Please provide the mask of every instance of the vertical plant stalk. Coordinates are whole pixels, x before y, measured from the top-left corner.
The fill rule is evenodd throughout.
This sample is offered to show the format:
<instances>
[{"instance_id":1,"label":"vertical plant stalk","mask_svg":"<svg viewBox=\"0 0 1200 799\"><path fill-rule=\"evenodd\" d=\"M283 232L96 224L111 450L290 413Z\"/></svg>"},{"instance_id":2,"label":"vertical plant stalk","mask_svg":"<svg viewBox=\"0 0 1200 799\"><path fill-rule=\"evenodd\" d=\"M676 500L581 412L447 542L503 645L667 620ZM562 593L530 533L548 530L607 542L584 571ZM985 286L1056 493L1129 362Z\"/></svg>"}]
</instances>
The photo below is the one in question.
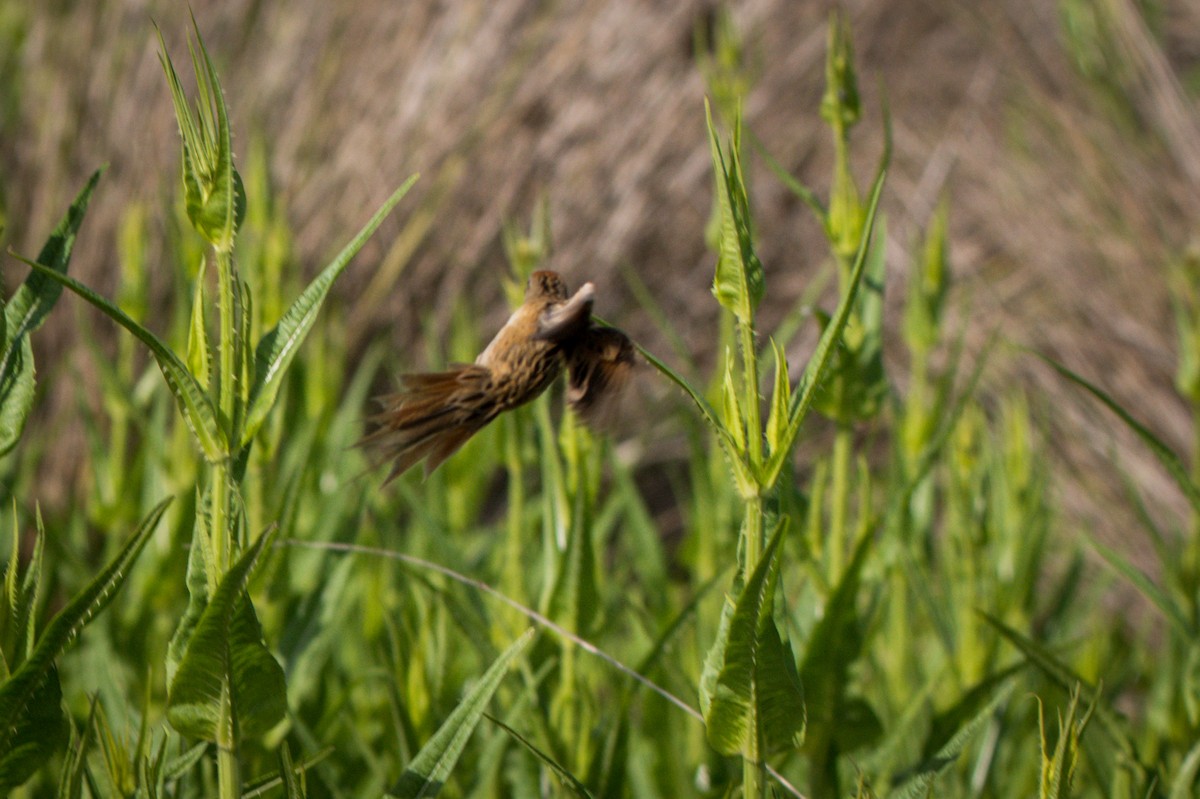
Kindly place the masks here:
<instances>
[{"instance_id":1,"label":"vertical plant stalk","mask_svg":"<svg viewBox=\"0 0 1200 799\"><path fill-rule=\"evenodd\" d=\"M762 484L763 465L763 433L761 417L761 400L759 394L759 375L753 316L746 322L738 320L737 324L741 346L744 375L747 455L755 481L756 490L752 496L746 497L745 520L743 529L746 570L751 571L757 566L764 544Z\"/></svg>"},{"instance_id":2,"label":"vertical plant stalk","mask_svg":"<svg viewBox=\"0 0 1200 799\"><path fill-rule=\"evenodd\" d=\"M241 795L240 765L237 753L237 737L235 728L236 722L232 704L231 687L229 682L223 682L220 699L220 711L217 728L217 742L218 787L220 799L235 799Z\"/></svg>"},{"instance_id":3,"label":"vertical plant stalk","mask_svg":"<svg viewBox=\"0 0 1200 799\"><path fill-rule=\"evenodd\" d=\"M218 413L228 432L228 440L232 443L240 440L237 382L241 372L238 355L241 349L238 327L241 319L237 297L237 277L229 247L213 244L218 276L218 321L219 327L218 350ZM210 590L215 589L215 584L228 569L236 546L236 526L232 499L235 493L230 458L209 465L209 471L213 495L212 547L214 555L214 569L210 571Z\"/></svg>"},{"instance_id":4,"label":"vertical plant stalk","mask_svg":"<svg viewBox=\"0 0 1200 799\"><path fill-rule=\"evenodd\" d=\"M829 543L828 552L828 574L831 584L838 580L843 568L842 561L848 550L848 523L850 499L850 472L853 453L852 430L848 424L838 423L833 444L831 481Z\"/></svg>"}]
</instances>

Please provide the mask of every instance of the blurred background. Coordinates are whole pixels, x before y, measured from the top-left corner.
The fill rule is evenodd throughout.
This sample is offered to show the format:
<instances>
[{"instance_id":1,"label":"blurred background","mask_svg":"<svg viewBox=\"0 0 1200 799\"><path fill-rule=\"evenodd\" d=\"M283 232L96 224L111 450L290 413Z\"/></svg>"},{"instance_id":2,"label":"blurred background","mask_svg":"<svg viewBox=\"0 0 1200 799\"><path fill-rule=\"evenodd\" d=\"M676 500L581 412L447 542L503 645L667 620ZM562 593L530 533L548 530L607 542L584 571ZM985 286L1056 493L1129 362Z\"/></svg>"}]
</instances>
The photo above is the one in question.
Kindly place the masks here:
<instances>
[{"instance_id":1,"label":"blurred background","mask_svg":"<svg viewBox=\"0 0 1200 799\"><path fill-rule=\"evenodd\" d=\"M710 366L719 308L709 294L714 259L703 243L713 184L702 102L717 7L709 2L475 0L335 3L194 0L191 7L224 83L240 169L260 160L290 232L284 256L307 276L320 267L410 173L422 173L416 188L361 253L334 290L353 350L381 338L392 344L391 372L426 365L422 337L447 334L456 304L495 329L505 316L503 226L526 226L540 202L548 208L553 245L550 264L572 284L597 282L599 312L660 355L671 352L663 331L637 303L630 272L648 286L694 357ZM860 186L868 180L883 142L881 104L891 107L895 153L886 191L889 324L896 326L919 236L944 197L949 203L953 306L970 355L996 330L1005 342L984 377L984 395L1000 386L1026 385L1065 465L1059 500L1069 514L1116 539L1123 533L1125 496L1109 463L1115 454L1154 504L1183 506L1144 448L1102 410L1011 343L1049 354L1103 386L1180 452L1191 449L1190 413L1174 386L1177 357L1170 284L1197 252L1200 209L1200 6L1192 0L845 0L865 111L853 145ZM189 6L165 0L0 0L0 207L4 246L32 256L92 169L109 163L76 247L71 272L110 297L117 289L122 252L135 238L148 266L149 315L176 278L173 269L155 269L177 232L179 138L157 52L156 23L184 72ZM819 115L829 2L753 0L733 5L731 19L742 44L746 128L786 169L821 195L829 186L833 148ZM770 330L829 264L828 249L810 212L755 157L749 167L760 254L768 272L762 328ZM115 348L115 326L66 297L34 340L40 372L80 377L38 382L87 394L95 376L80 340ZM84 473L77 395L45 397L27 434L49 442L38 499L46 506L69 504ZM25 268L7 256L1 274L6 295L24 277ZM817 332L814 324L789 347L792 361L802 364ZM893 355L889 374L902 385L905 363ZM832 281L819 304L832 309Z\"/></svg>"}]
</instances>

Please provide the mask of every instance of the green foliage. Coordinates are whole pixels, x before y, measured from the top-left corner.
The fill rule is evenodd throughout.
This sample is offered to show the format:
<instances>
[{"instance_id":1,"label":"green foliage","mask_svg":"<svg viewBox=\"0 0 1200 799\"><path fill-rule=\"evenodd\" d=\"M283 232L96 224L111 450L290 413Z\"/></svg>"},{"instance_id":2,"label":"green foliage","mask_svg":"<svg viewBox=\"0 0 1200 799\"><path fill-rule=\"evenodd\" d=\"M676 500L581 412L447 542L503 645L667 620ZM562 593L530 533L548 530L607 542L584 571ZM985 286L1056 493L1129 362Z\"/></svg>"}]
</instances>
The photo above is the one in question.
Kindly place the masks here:
<instances>
[{"instance_id":1,"label":"green foliage","mask_svg":"<svg viewBox=\"0 0 1200 799\"><path fill-rule=\"evenodd\" d=\"M1131 494L1159 563L1151 574L1109 545L1091 544L1116 580L1131 585L1165 621L1153 647L1114 624L1097 594L1106 584L1083 578L1081 536L1053 512L1041 404L1016 392L982 401L973 396L994 350L985 349L962 374L963 342L945 327L953 307L947 198L914 254L896 349L908 380L893 381L882 360L885 321L882 195L890 153L887 140L871 183L860 191L850 170L851 130L872 114L859 100L849 26L833 16L821 112L834 142L834 174L819 195L782 170L755 141L739 110L750 78L732 14L718 15L702 61L713 103L705 128L714 168L713 291L722 320L711 344L719 362L698 365L652 295L653 273L629 273L629 288L674 346L670 358L641 353L683 397L648 436L682 440L684 455L646 466L580 425L549 395L498 420L425 480L408 474L381 491L356 442L368 396L395 373L474 357L488 336L471 309L457 308L447 337L429 323L422 352L348 348L348 310L328 301L333 283L410 187L407 180L309 285L300 280L286 220L258 143L236 165L223 91L203 41L190 49L199 101L188 100L164 46L161 57L182 138L179 209L133 206L124 213L119 284L110 301L64 273L93 177L4 310L5 369L17 370L32 331L64 285L121 326L115 356L88 349L99 380L95 402L79 402L89 480L72 506L38 518L37 443L28 432L4 462L15 513L0 609L0 783L16 797L286 797L570 795L604 797L757 796L1192 796L1200 768L1197 511L1170 529ZM749 177L758 158L813 211L829 241L822 274L838 277L825 311L792 311L776 329L762 330L757 312L780 265L762 263ZM1196 473L1130 410L1064 366L1058 369L1139 436L1199 508ZM551 255L545 203L529 225L504 229L511 273L487 277L513 291ZM171 303L151 314L143 242L157 213L167 223ZM1191 398L1195 300L1178 280L1182 391ZM813 351L798 353L795 331L809 317L822 325ZM826 302L820 279L796 307ZM43 382L49 391L75 376L55 368ZM833 445L799 434L821 431L826 417Z\"/></svg>"},{"instance_id":2,"label":"green foliage","mask_svg":"<svg viewBox=\"0 0 1200 799\"><path fill-rule=\"evenodd\" d=\"M61 286L36 271L26 279L7 302L0 301L0 431L0 457L12 450L20 436L34 401L34 363L30 335L41 325L61 294ZM102 169L95 172L80 192L39 253L38 261L46 265L53 275L66 274L77 234L93 191L102 173Z\"/></svg>"},{"instance_id":3,"label":"green foliage","mask_svg":"<svg viewBox=\"0 0 1200 799\"><path fill-rule=\"evenodd\" d=\"M264 550L274 539L273 531L260 537L225 575L184 644L184 653L170 682L168 717L174 727L187 736L212 741L233 739L233 730L220 731L220 725L231 725L236 717L242 735L256 735L268 730L282 719L286 709L286 689L282 670L264 646L261 627L245 588Z\"/></svg>"},{"instance_id":4,"label":"green foliage","mask_svg":"<svg viewBox=\"0 0 1200 799\"><path fill-rule=\"evenodd\" d=\"M164 501L154 508L111 562L52 618L40 635L35 636L34 620L42 573L42 531L31 567L23 580L17 577L18 555L15 534L12 554L5 576L5 600L2 607L3 629L11 631L13 648L4 653L2 661L4 681L0 685L0 765L0 788L7 791L21 784L62 744L67 728L61 705L61 690L55 661L92 618L105 608L128 577L129 569L145 547L169 501Z\"/></svg>"},{"instance_id":5,"label":"green foliage","mask_svg":"<svg viewBox=\"0 0 1200 799\"><path fill-rule=\"evenodd\" d=\"M530 629L510 645L471 689L434 735L411 762L397 784L387 795L396 799L416 799L437 795L451 772L473 730L481 719L485 709L509 668L533 638L535 630Z\"/></svg>"},{"instance_id":6,"label":"green foliage","mask_svg":"<svg viewBox=\"0 0 1200 799\"><path fill-rule=\"evenodd\" d=\"M774 619L775 595L780 565L778 555L787 525L783 521L772 537L758 565L735 601L730 597L724 606L716 639L706 658L700 686L700 696L709 742L719 753L758 758L760 742L768 749L798 746L803 737L805 722L805 703L793 656L782 640ZM759 723L759 730L750 726Z\"/></svg>"}]
</instances>

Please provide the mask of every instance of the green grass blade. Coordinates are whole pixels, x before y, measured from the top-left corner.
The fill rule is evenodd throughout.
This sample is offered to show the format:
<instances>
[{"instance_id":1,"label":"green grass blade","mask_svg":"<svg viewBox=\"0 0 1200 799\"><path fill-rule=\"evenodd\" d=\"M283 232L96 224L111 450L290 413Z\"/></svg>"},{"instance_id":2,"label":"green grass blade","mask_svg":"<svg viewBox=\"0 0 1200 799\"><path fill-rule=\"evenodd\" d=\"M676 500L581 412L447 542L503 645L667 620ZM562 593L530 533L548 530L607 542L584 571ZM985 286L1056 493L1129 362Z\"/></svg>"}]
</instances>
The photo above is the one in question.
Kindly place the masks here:
<instances>
[{"instance_id":1,"label":"green grass blade","mask_svg":"<svg viewBox=\"0 0 1200 799\"><path fill-rule=\"evenodd\" d=\"M1168 799L1192 799L1195 795L1197 777L1200 773L1200 742L1197 742L1188 752L1184 758L1174 779L1171 784Z\"/></svg>"},{"instance_id":2,"label":"green grass blade","mask_svg":"<svg viewBox=\"0 0 1200 799\"><path fill-rule=\"evenodd\" d=\"M299 797L307 796L305 777L307 773L335 752L335 747L327 746L309 757L297 762L292 759L288 749L286 761L283 755L287 745L285 741L280 750L280 773L262 779L245 786L240 799L254 799L261 796L274 796L281 785L285 788L285 796L290 796L286 791L290 791L289 784L295 783L299 791ZM290 766L290 782L284 778L284 765ZM207 744L199 744L202 753L207 749Z\"/></svg>"},{"instance_id":3,"label":"green grass blade","mask_svg":"<svg viewBox=\"0 0 1200 799\"><path fill-rule=\"evenodd\" d=\"M809 189L789 173L785 167L771 154L757 136L751 135L751 143L770 170L783 185L812 210L824 230L828 228L828 211L816 194Z\"/></svg>"},{"instance_id":4,"label":"green grass blade","mask_svg":"<svg viewBox=\"0 0 1200 799\"><path fill-rule=\"evenodd\" d=\"M263 731L281 719L286 708L286 695L282 670L263 644L261 630L245 592L255 565L278 531L273 527L248 548L224 576L212 596L187 644L186 650L170 684L168 700L168 719L175 728L185 735L211 741L218 740L223 698L228 697L241 731L251 735Z\"/></svg>"},{"instance_id":5,"label":"green grass blade","mask_svg":"<svg viewBox=\"0 0 1200 799\"><path fill-rule=\"evenodd\" d=\"M1150 578L1134 566L1120 553L1104 544L1085 530L1084 532L1092 546L1112 569L1127 580L1155 606L1174 627L1183 640L1191 640L1195 638L1195 632L1187 617L1186 612L1165 592L1152 582Z\"/></svg>"},{"instance_id":6,"label":"green grass blade","mask_svg":"<svg viewBox=\"0 0 1200 799\"><path fill-rule=\"evenodd\" d=\"M0 719L11 720L18 719L27 711L40 688L53 674L55 660L93 617L105 608L127 577L129 569L143 549L170 501L166 499L159 503L142 522L110 563L61 610L53 618L37 641L32 653L0 688ZM0 758L6 756L19 741L14 741L14 726L7 721L0 725Z\"/></svg>"},{"instance_id":7,"label":"green grass blade","mask_svg":"<svg viewBox=\"0 0 1200 799\"><path fill-rule=\"evenodd\" d=\"M287 743L284 741L280 748L279 756L280 762L280 775L284 787L286 799L304 799L306 792L297 776Z\"/></svg>"},{"instance_id":8,"label":"green grass blade","mask_svg":"<svg viewBox=\"0 0 1200 799\"><path fill-rule=\"evenodd\" d=\"M50 276L118 323L146 345L156 360L187 424L194 434L206 459L213 461L223 460L228 454L225 436L218 422L216 411L211 400L180 358L169 346L150 331L135 321L118 307L83 284L44 265L18 257L40 273Z\"/></svg>"},{"instance_id":9,"label":"green grass blade","mask_svg":"<svg viewBox=\"0 0 1200 799\"><path fill-rule=\"evenodd\" d=\"M1095 714L1109 741L1118 749L1119 756L1140 770L1142 777L1150 772L1139 758L1135 744L1125 722L1099 700L1099 693L1096 688L1039 643L1030 639L990 614L980 611L981 615L999 632L1023 653L1030 662L1037 667L1063 690L1069 693L1076 685L1080 686L1080 695L1087 703L1095 705Z\"/></svg>"},{"instance_id":10,"label":"green grass blade","mask_svg":"<svg viewBox=\"0 0 1200 799\"><path fill-rule=\"evenodd\" d=\"M255 376L248 410L239 445L244 446L252 439L274 404L287 370L308 333L334 281L395 206L405 196L418 177L414 175L404 182L382 206L360 231L318 275L289 308L273 329L265 334L257 346L255 354Z\"/></svg>"},{"instance_id":11,"label":"green grass blade","mask_svg":"<svg viewBox=\"0 0 1200 799\"><path fill-rule=\"evenodd\" d=\"M562 786L570 795L587 799L591 799L592 795L585 785L561 764L511 727L489 714L483 714L494 724L505 732L551 770L559 780Z\"/></svg>"},{"instance_id":12,"label":"green grass blade","mask_svg":"<svg viewBox=\"0 0 1200 799\"><path fill-rule=\"evenodd\" d=\"M533 638L536 631L531 627L503 652L471 689L430 740L423 746L394 787L386 796L396 799L416 799L435 796L445 783L474 729L508 669Z\"/></svg>"},{"instance_id":13,"label":"green grass blade","mask_svg":"<svg viewBox=\"0 0 1200 799\"><path fill-rule=\"evenodd\" d=\"M955 763L971 741L992 718L997 709L1009 699L1016 683L1011 679L1005 681L996 689L992 699L973 716L959 727L957 731L937 753L909 772L906 779L888 794L888 799L924 799L933 795L933 784L938 775L942 774Z\"/></svg>"},{"instance_id":14,"label":"green grass blade","mask_svg":"<svg viewBox=\"0 0 1200 799\"><path fill-rule=\"evenodd\" d=\"M677 386L690 398L705 420L712 428L729 458L736 475L749 475L749 469L741 457L734 436L721 420L716 412L700 392L692 386L688 380L676 372L635 341L634 345L645 360Z\"/></svg>"},{"instance_id":15,"label":"green grass blade","mask_svg":"<svg viewBox=\"0 0 1200 799\"><path fill-rule=\"evenodd\" d=\"M778 447L771 452L767 465L763 485L770 488L778 479L790 454L801 426L834 353L834 349L849 319L864 274L878 207L887 173L886 158L874 181L862 234L852 270L848 288L841 300L834 316L824 330L812 357L805 371L801 389L794 393L787 424Z\"/></svg>"},{"instance_id":16,"label":"green grass blade","mask_svg":"<svg viewBox=\"0 0 1200 799\"><path fill-rule=\"evenodd\" d=\"M56 793L56 799L81 799L84 773L86 766L86 755L91 744L97 709L98 696L93 695L88 716L83 726L82 734L78 735L73 731L60 773L58 789Z\"/></svg>"},{"instance_id":17,"label":"green grass blade","mask_svg":"<svg viewBox=\"0 0 1200 799\"><path fill-rule=\"evenodd\" d=\"M1044 355L1034 352L1034 354L1054 369L1061 375L1084 389L1111 411L1134 432L1150 450L1174 480L1186 497L1196 513L1200 513L1200 489L1191 478L1187 468L1182 459L1151 431L1134 417L1104 391L1064 365Z\"/></svg>"},{"instance_id":18,"label":"green grass blade","mask_svg":"<svg viewBox=\"0 0 1200 799\"><path fill-rule=\"evenodd\" d=\"M61 285L35 271L29 275L8 301L0 306L3 317L0 339L0 456L11 450L20 436L33 403L35 382L33 357L29 334L39 327L61 294ZM92 195L104 168L95 171L74 200L40 251L37 260L59 273L66 274L76 237Z\"/></svg>"}]
</instances>

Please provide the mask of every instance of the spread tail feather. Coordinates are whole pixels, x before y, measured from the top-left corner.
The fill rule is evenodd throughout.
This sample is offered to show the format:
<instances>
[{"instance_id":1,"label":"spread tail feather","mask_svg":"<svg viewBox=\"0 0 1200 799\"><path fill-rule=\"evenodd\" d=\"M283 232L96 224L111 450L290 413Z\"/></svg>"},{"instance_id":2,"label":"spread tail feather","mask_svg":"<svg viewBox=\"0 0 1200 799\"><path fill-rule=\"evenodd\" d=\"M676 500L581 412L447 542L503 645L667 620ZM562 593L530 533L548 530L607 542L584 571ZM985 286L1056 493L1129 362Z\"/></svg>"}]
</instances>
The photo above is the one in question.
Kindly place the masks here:
<instances>
[{"instance_id":1,"label":"spread tail feather","mask_svg":"<svg viewBox=\"0 0 1200 799\"><path fill-rule=\"evenodd\" d=\"M456 451L475 433L498 415L499 410L489 391L491 376L487 367L472 364L456 366L445 372L406 375L398 392L379 398L382 409L370 419L379 426L359 443L375 452L380 462L394 461L385 485L425 458L426 476Z\"/></svg>"}]
</instances>

